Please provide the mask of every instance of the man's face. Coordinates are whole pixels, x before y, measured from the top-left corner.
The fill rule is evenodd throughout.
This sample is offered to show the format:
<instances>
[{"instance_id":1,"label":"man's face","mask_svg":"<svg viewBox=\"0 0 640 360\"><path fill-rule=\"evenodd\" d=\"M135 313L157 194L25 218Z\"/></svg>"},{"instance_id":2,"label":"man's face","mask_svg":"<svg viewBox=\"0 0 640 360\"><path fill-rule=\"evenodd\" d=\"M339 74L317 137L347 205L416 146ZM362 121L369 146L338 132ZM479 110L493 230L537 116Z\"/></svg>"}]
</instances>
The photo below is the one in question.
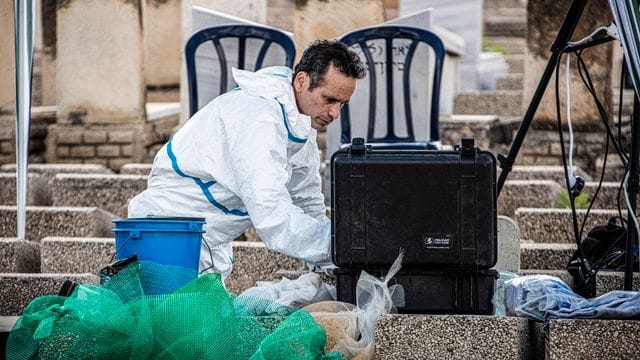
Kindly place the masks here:
<instances>
[{"instance_id":1,"label":"man's face","mask_svg":"<svg viewBox=\"0 0 640 360\"><path fill-rule=\"evenodd\" d=\"M317 130L325 129L329 124L339 116L342 107L350 98L355 90L356 84L356 79L349 77L342 73L330 64L323 82L318 86L311 90L309 89L311 81L309 74L305 72L299 72L294 79L294 87L296 102L300 112L311 117L312 127Z\"/></svg>"}]
</instances>

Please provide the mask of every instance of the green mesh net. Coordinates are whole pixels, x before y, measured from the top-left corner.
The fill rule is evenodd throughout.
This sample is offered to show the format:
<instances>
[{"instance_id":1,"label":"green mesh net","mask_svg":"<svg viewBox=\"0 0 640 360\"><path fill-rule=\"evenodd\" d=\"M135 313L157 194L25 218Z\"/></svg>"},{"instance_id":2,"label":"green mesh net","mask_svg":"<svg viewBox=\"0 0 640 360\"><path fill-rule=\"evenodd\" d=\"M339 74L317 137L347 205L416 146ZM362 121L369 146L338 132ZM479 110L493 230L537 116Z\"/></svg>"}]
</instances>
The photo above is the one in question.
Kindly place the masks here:
<instances>
[{"instance_id":1,"label":"green mesh net","mask_svg":"<svg viewBox=\"0 0 640 360\"><path fill-rule=\"evenodd\" d=\"M340 352L326 353L324 349L327 340L325 331L307 311L288 308L263 299L232 296L225 290L219 274L203 275L170 293L163 293L161 277L171 275L172 281L179 281L181 269L145 262L135 262L116 274L101 286L80 284L69 297L52 295L36 298L28 305L10 333L7 344L7 359L257 359L342 359ZM254 316L270 308L270 316Z\"/></svg>"}]
</instances>

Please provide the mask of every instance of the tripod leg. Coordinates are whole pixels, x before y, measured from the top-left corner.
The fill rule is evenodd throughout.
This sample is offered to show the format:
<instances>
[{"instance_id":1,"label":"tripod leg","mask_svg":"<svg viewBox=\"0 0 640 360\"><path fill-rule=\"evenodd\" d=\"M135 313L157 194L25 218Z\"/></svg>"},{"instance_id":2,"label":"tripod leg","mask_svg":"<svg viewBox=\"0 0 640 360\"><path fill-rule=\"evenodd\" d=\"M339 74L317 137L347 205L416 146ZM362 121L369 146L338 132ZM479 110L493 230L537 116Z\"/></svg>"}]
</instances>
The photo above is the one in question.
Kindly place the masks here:
<instances>
[{"instance_id":1,"label":"tripod leg","mask_svg":"<svg viewBox=\"0 0 640 360\"><path fill-rule=\"evenodd\" d=\"M632 125L632 130L631 139L632 137L631 152L629 162L629 173L627 183L627 193L631 210L628 214L628 220L626 245L625 262L624 290L632 290L633 271L634 259L633 248L637 241L638 237L637 230L634 225L634 221L632 212L636 214L636 203L639 186L639 179L638 175L639 169L640 143L640 102L638 99L638 94L634 94L634 99Z\"/></svg>"},{"instance_id":2,"label":"tripod leg","mask_svg":"<svg viewBox=\"0 0 640 360\"><path fill-rule=\"evenodd\" d=\"M546 89L550 79L555 69L556 63L567 43L571 38L577 24L586 5L587 0L573 0L565 17L551 49L552 53L547 64L535 91L507 156L499 155L500 167L502 170L499 177L497 187L497 196L499 196L500 192L516 158L523 141Z\"/></svg>"}]
</instances>

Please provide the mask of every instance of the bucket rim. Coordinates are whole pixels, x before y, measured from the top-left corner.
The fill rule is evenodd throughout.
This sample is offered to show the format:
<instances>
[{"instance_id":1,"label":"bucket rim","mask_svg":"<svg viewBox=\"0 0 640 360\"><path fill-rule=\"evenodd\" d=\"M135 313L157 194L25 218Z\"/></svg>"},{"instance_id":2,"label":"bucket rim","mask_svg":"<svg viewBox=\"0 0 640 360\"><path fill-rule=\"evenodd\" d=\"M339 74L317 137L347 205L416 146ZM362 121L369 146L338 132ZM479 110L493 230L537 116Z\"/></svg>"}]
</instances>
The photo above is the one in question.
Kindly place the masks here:
<instances>
[{"instance_id":1,"label":"bucket rim","mask_svg":"<svg viewBox=\"0 0 640 360\"><path fill-rule=\"evenodd\" d=\"M131 218L113 219L112 222L115 223L120 223L141 221L150 222L186 222L184 221L193 222L200 222L205 223L205 218L187 217L170 217L148 216L150 217L138 218Z\"/></svg>"}]
</instances>

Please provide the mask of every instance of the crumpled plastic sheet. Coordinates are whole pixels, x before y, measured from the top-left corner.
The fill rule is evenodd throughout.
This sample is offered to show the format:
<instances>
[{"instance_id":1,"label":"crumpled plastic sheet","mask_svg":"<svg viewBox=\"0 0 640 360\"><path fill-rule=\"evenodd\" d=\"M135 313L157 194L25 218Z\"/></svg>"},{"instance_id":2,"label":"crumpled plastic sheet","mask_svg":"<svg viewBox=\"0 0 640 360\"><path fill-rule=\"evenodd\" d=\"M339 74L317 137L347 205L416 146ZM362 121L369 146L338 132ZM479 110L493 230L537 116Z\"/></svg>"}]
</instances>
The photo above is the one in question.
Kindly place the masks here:
<instances>
[{"instance_id":1,"label":"crumpled plastic sheet","mask_svg":"<svg viewBox=\"0 0 640 360\"><path fill-rule=\"evenodd\" d=\"M550 319L591 318L627 318L640 315L640 292L634 291L613 291L591 299L587 299L577 294L563 281L559 278L547 275L531 275L513 278L505 282L505 304L507 314L524 317L545 322Z\"/></svg>"}]
</instances>

